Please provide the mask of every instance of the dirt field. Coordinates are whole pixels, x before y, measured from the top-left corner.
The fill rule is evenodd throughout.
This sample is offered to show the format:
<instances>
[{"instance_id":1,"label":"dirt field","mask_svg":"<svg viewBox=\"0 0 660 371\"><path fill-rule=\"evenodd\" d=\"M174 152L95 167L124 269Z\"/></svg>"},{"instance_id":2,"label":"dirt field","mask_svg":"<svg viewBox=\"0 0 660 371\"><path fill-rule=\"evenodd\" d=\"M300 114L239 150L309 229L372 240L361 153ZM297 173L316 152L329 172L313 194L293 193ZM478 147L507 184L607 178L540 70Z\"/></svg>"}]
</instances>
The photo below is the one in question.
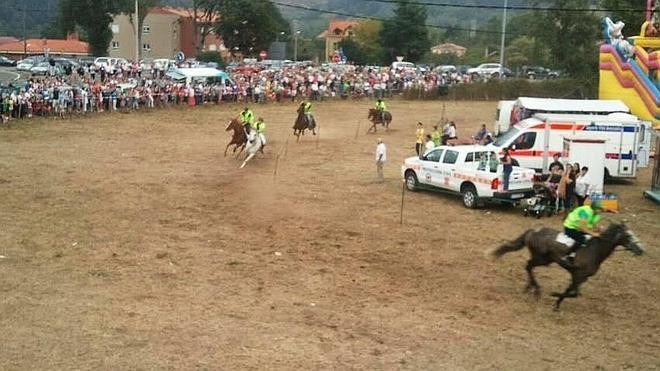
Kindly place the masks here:
<instances>
[{"instance_id":1,"label":"dirt field","mask_svg":"<svg viewBox=\"0 0 660 371\"><path fill-rule=\"evenodd\" d=\"M532 226L561 226L560 218L528 219L518 210L494 207L472 211L464 209L459 198L431 193L407 193L404 226L398 224L401 194L400 163L414 151L414 126L418 120L429 124L440 119L440 103L389 102L395 120L391 132L382 135L389 149L385 184L377 184L373 154L377 135L365 135L367 102L317 103L314 113L321 125L320 141L306 135L300 144L289 139L295 106L255 106L255 114L267 118L269 143L266 157L259 157L239 171L239 161L221 154L229 138L224 125L241 107L159 111L150 113L104 115L66 121L32 121L0 130L0 347L1 369L368 369L488 369L519 370L660 369L660 209L640 196L650 180L650 170L642 171L636 183L608 187L620 196L624 212L606 220L628 220L648 250L644 257L618 251L584 287L580 298L566 300L560 312L553 312L550 292L565 289L569 276L557 267L537 269L544 293L538 301L524 292L526 251L508 255L498 262L485 258L484 251ZM474 133L480 123L491 123L496 103L447 103L447 116L457 121L460 136ZM275 178L276 153L282 151Z\"/></svg>"}]
</instances>

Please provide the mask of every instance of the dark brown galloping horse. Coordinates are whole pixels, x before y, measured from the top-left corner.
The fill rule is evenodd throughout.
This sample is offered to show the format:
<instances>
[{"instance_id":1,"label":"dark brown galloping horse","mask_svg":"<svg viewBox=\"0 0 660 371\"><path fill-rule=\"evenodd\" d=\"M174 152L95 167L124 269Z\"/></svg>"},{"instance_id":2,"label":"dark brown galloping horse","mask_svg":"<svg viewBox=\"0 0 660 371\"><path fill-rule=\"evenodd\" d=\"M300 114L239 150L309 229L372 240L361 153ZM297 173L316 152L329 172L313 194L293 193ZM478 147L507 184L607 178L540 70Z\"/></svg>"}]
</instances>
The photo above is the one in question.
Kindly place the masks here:
<instances>
[{"instance_id":1,"label":"dark brown galloping horse","mask_svg":"<svg viewBox=\"0 0 660 371\"><path fill-rule=\"evenodd\" d=\"M374 133L378 132L377 131L377 124L385 125L385 130L387 131L392 120L392 115L387 110L383 114L383 118L381 118L380 112L374 108L370 108L368 114L368 119L372 122L372 126L368 129L367 134L373 129Z\"/></svg>"},{"instance_id":2,"label":"dark brown galloping horse","mask_svg":"<svg viewBox=\"0 0 660 371\"><path fill-rule=\"evenodd\" d=\"M230 142L226 146L224 154L226 157L228 149L231 145L234 145L233 153L236 153L237 149L240 148L239 155L243 150L247 142L247 134L242 124L238 118L234 118L227 124L226 131L233 131L232 138Z\"/></svg>"},{"instance_id":3,"label":"dark brown galloping horse","mask_svg":"<svg viewBox=\"0 0 660 371\"><path fill-rule=\"evenodd\" d=\"M643 254L643 250L638 240L625 224L610 224L606 230L601 233L600 237L595 237L587 241L586 245L578 249L573 264L568 265L561 260L569 248L565 245L556 241L559 232L550 228L530 229L523 233L516 239L502 245L490 252L496 259L507 253L519 250L527 246L531 256L527 263L526 269L528 276L528 283L525 290L532 290L535 295L540 295L540 288L533 274L534 267L545 266L556 263L569 272L572 277L572 282L563 293L555 293L551 294L557 298L554 308L558 310L560 305L565 298L576 298L579 294L579 286L596 273L601 265L610 256L617 246L621 246L637 255Z\"/></svg>"},{"instance_id":4,"label":"dark brown galloping horse","mask_svg":"<svg viewBox=\"0 0 660 371\"><path fill-rule=\"evenodd\" d=\"M300 139L300 134L304 135L305 130L311 130L314 136L317 132L315 131L316 125L315 119L312 115L309 124L303 111L303 107L301 105L297 110L297 118L293 126L294 132L293 134L297 137L297 141L301 140Z\"/></svg>"}]
</instances>

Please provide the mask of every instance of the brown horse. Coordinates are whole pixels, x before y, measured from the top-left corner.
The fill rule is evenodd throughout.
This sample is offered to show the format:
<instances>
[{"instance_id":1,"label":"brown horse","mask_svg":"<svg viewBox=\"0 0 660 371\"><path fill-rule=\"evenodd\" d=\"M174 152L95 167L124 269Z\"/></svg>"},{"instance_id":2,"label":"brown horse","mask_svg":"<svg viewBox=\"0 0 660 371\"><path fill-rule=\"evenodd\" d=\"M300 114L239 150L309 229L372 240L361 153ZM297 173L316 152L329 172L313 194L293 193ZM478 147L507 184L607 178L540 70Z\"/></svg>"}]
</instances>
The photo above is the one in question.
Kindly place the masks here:
<instances>
[{"instance_id":1,"label":"brown horse","mask_svg":"<svg viewBox=\"0 0 660 371\"><path fill-rule=\"evenodd\" d=\"M237 149L240 148L239 155L243 150L247 142L247 134L242 124L238 118L233 118L228 124L225 131L229 131L233 130L232 139L227 145L224 154L226 157L228 149L231 145L235 145L232 153L236 153Z\"/></svg>"},{"instance_id":2,"label":"brown horse","mask_svg":"<svg viewBox=\"0 0 660 371\"><path fill-rule=\"evenodd\" d=\"M374 133L378 132L377 131L377 124L385 125L385 130L389 130L389 125L392 120L392 115L387 110L383 114L383 118L381 118L380 112L372 107L368 112L368 119L372 122L372 126L368 129L367 134L373 129Z\"/></svg>"},{"instance_id":3,"label":"brown horse","mask_svg":"<svg viewBox=\"0 0 660 371\"><path fill-rule=\"evenodd\" d=\"M314 136L317 132L315 131L316 125L315 119L312 115L309 124L303 111L303 107L301 105L297 110L297 118L295 122L293 127L294 131L294 136L296 136L298 142L300 139L300 134L304 135L305 130L311 130Z\"/></svg>"},{"instance_id":4,"label":"brown horse","mask_svg":"<svg viewBox=\"0 0 660 371\"><path fill-rule=\"evenodd\" d=\"M577 250L573 264L568 264L561 259L566 254L568 247L556 240L559 232L550 228L529 229L514 240L506 243L490 252L496 259L507 253L519 250L527 246L531 256L527 263L526 269L528 276L528 283L525 290L532 290L537 297L540 293L540 288L533 274L534 267L545 266L556 263L569 272L572 277L572 282L563 293L552 293L557 298L554 309L558 310L560 305L565 298L576 298L579 294L579 287L590 277L596 274L601 264L610 256L617 246L621 246L637 255L643 254L643 250L638 240L625 224L610 224L606 230L601 233L600 237L596 237L587 241L586 245Z\"/></svg>"}]
</instances>

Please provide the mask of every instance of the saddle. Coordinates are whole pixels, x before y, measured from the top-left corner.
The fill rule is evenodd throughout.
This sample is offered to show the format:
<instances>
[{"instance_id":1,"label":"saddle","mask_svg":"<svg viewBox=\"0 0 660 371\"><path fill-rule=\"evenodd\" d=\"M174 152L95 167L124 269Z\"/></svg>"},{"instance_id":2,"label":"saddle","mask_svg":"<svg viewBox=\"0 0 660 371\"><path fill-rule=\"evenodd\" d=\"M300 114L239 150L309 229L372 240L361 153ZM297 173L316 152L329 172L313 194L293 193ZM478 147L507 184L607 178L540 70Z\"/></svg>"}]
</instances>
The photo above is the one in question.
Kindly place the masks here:
<instances>
[{"instance_id":1,"label":"saddle","mask_svg":"<svg viewBox=\"0 0 660 371\"><path fill-rule=\"evenodd\" d=\"M562 232L561 232L559 233L558 233L556 238L555 241L563 244L569 248L571 248L575 245L576 241L567 235Z\"/></svg>"}]
</instances>

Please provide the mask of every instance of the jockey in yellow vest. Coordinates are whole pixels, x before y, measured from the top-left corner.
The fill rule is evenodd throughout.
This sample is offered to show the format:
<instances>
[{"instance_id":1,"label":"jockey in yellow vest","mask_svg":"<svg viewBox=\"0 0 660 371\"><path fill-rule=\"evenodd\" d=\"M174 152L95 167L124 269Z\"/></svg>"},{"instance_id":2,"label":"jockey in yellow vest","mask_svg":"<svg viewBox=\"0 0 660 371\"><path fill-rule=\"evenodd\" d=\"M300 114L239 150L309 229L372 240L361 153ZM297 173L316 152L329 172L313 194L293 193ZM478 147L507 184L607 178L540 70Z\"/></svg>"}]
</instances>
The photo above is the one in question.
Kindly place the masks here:
<instances>
[{"instance_id":1,"label":"jockey in yellow vest","mask_svg":"<svg viewBox=\"0 0 660 371\"><path fill-rule=\"evenodd\" d=\"M252 128L255 130L261 141L263 148L266 144L266 139L264 134L266 126L262 117L261 118L260 116L256 122L252 124Z\"/></svg>"},{"instance_id":2,"label":"jockey in yellow vest","mask_svg":"<svg viewBox=\"0 0 660 371\"><path fill-rule=\"evenodd\" d=\"M599 229L597 225L600 220L599 210L601 209L601 204L600 200L595 199L591 201L591 205L585 205L574 209L566 218L564 222L564 233L569 237L575 241L575 243L568 252L570 254L575 252L586 243L586 235L590 235L594 237L599 237Z\"/></svg>"},{"instance_id":3,"label":"jockey in yellow vest","mask_svg":"<svg viewBox=\"0 0 660 371\"><path fill-rule=\"evenodd\" d=\"M381 122L383 122L385 121L385 117L386 107L385 103L382 99L378 99L376 103L376 104L375 108L379 115Z\"/></svg>"},{"instance_id":4,"label":"jockey in yellow vest","mask_svg":"<svg viewBox=\"0 0 660 371\"><path fill-rule=\"evenodd\" d=\"M308 100L304 100L301 104L302 111L305 117L306 122L308 126L309 126L312 121L312 116L311 111L312 105Z\"/></svg>"},{"instance_id":5,"label":"jockey in yellow vest","mask_svg":"<svg viewBox=\"0 0 660 371\"><path fill-rule=\"evenodd\" d=\"M251 110L247 107L245 107L243 111L239 114L239 118L245 129L245 130L249 132L250 126L253 124L254 120L254 115Z\"/></svg>"}]
</instances>

